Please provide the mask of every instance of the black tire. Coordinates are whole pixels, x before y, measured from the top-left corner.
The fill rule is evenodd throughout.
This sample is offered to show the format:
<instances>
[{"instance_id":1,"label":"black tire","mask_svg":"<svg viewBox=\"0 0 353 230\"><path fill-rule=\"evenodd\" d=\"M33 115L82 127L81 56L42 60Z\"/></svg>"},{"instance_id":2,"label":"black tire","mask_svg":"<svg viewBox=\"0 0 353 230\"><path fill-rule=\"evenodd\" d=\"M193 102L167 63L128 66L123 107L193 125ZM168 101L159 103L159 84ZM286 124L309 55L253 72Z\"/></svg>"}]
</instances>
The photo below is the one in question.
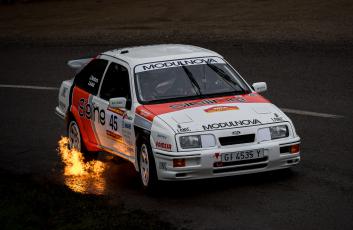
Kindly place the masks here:
<instances>
[{"instance_id":1,"label":"black tire","mask_svg":"<svg viewBox=\"0 0 353 230\"><path fill-rule=\"evenodd\" d=\"M97 158L98 153L96 152L92 152L88 151L86 147L82 138L81 131L78 124L75 119L70 119L68 123L67 130L67 134L69 138L69 149L75 148L82 153L86 161L87 160L92 160ZM76 141L75 139L76 137Z\"/></svg>"},{"instance_id":2,"label":"black tire","mask_svg":"<svg viewBox=\"0 0 353 230\"><path fill-rule=\"evenodd\" d=\"M145 191L150 192L154 192L158 186L159 184L156 168L155 161L152 150L149 140L145 137L142 137L138 143L140 143L136 146L138 147L138 158L139 172L139 176L141 184Z\"/></svg>"}]
</instances>

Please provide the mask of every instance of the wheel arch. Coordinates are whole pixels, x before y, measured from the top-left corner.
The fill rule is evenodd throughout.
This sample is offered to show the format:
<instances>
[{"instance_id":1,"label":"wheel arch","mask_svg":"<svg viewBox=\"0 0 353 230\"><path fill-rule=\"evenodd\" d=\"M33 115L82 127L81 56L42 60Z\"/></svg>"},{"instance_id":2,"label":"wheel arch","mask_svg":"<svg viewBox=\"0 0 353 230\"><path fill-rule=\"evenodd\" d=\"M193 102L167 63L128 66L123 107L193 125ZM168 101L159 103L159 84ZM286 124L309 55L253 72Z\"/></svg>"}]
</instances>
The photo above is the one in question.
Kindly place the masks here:
<instances>
[{"instance_id":1,"label":"wheel arch","mask_svg":"<svg viewBox=\"0 0 353 230\"><path fill-rule=\"evenodd\" d=\"M148 141L150 142L151 131L147 130L137 126L134 126L135 138L135 147L136 145L135 152L135 164L134 164L136 171L139 171L139 156L140 146L142 145L143 141Z\"/></svg>"},{"instance_id":2,"label":"wheel arch","mask_svg":"<svg viewBox=\"0 0 353 230\"><path fill-rule=\"evenodd\" d=\"M82 138L82 142L87 150L91 152L97 152L101 150L96 146L88 141L89 139L85 130L83 127L82 123L77 114L78 114L77 108L76 111L77 113L74 112L76 108L72 107L73 111L69 111L67 117L66 125L66 129L67 131L70 121L72 120L76 121L77 124L80 130L81 138Z\"/></svg>"}]
</instances>

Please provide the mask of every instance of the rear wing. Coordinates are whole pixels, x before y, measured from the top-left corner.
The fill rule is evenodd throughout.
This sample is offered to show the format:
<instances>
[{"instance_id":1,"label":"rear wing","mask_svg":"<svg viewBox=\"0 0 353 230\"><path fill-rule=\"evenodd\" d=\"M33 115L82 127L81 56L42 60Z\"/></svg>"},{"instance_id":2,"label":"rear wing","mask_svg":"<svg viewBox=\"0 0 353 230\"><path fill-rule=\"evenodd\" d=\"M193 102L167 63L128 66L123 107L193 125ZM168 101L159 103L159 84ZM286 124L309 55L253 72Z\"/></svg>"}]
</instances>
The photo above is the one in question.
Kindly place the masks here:
<instances>
[{"instance_id":1,"label":"rear wing","mask_svg":"<svg viewBox=\"0 0 353 230\"><path fill-rule=\"evenodd\" d=\"M77 71L79 70L91 61L94 58L83 58L81 59L71 60L67 62L67 65L71 68Z\"/></svg>"}]
</instances>

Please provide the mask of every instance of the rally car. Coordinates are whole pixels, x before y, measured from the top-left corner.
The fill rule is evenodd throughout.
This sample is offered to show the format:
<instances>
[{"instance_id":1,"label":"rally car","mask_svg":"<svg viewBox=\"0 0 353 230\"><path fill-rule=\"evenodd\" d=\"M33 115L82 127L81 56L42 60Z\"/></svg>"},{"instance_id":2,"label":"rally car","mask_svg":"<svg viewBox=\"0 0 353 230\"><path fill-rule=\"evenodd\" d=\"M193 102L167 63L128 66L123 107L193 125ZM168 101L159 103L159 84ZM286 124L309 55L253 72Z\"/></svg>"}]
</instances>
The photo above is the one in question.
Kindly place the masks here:
<instances>
[{"instance_id":1,"label":"rally car","mask_svg":"<svg viewBox=\"0 0 353 230\"><path fill-rule=\"evenodd\" d=\"M132 162L139 173L143 187L151 188L160 180L182 180L210 178L253 173L286 168L298 164L300 160L300 139L295 130L293 123L282 111L258 93L268 90L265 82L260 82L249 85L231 65L218 53L197 46L168 44L134 47L111 50L94 57L69 61L67 65L78 70L73 79L64 81L61 84L56 112L60 117L66 120L70 146L84 152L92 153L102 151L114 154Z\"/></svg>"}]
</instances>

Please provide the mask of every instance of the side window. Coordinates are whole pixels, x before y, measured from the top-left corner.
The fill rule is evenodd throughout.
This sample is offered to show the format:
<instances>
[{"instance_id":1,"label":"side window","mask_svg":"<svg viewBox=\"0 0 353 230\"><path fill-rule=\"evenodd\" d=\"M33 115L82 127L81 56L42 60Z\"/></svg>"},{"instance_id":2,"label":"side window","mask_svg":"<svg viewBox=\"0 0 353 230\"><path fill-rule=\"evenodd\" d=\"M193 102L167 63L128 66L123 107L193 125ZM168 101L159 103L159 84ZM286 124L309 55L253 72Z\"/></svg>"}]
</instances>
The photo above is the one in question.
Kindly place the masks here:
<instances>
[{"instance_id":1,"label":"side window","mask_svg":"<svg viewBox=\"0 0 353 230\"><path fill-rule=\"evenodd\" d=\"M128 70L124 67L120 65L115 63L111 63L109 66L104 78L101 89L100 93L100 97L103 99L108 100L111 98L119 97L123 97L127 98L127 102L131 102L130 86L129 79L129 75Z\"/></svg>"},{"instance_id":2,"label":"side window","mask_svg":"<svg viewBox=\"0 0 353 230\"><path fill-rule=\"evenodd\" d=\"M99 59L94 59L77 74L75 78L75 85L91 94L96 95L98 91L101 79L108 62L107 60Z\"/></svg>"}]
</instances>

